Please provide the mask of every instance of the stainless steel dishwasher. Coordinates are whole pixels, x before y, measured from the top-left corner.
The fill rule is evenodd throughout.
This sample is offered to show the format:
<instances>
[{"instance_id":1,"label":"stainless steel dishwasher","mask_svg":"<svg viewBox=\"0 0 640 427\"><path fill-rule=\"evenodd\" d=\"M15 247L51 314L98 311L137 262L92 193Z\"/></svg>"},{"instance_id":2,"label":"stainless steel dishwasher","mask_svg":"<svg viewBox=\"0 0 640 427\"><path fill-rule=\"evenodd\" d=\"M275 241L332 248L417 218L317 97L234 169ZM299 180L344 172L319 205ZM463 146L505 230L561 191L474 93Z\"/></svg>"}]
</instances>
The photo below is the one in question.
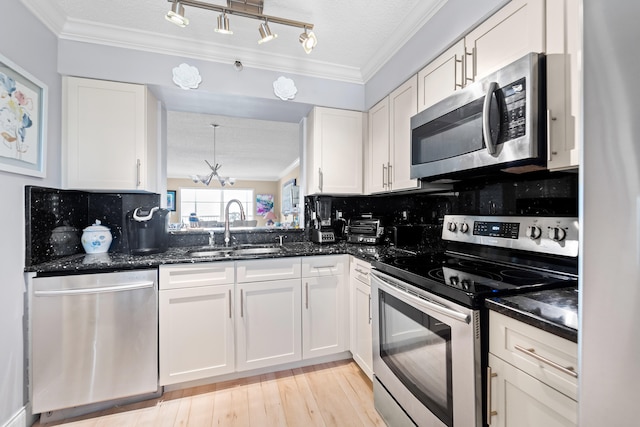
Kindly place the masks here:
<instances>
[{"instance_id":1,"label":"stainless steel dishwasher","mask_svg":"<svg viewBox=\"0 0 640 427\"><path fill-rule=\"evenodd\" d=\"M132 270L134 271L47 277L37 277L32 280L31 300L33 407L34 413L39 413L154 392L158 389L158 367L157 344L158 336L157 303L158 299L157 270Z\"/></svg>"}]
</instances>

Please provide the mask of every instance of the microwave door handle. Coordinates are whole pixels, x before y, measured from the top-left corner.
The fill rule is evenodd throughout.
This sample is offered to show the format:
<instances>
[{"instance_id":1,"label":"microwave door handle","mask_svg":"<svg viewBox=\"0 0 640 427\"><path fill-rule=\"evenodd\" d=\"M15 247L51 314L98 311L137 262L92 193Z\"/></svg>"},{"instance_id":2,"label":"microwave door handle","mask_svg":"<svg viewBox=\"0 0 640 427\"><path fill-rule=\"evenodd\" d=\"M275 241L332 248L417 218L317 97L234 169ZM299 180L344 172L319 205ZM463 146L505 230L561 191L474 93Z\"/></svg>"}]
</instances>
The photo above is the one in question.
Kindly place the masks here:
<instances>
[{"instance_id":1,"label":"microwave door handle","mask_svg":"<svg viewBox=\"0 0 640 427\"><path fill-rule=\"evenodd\" d=\"M489 116L491 107L491 102L493 98L493 95L498 88L498 82L491 82L487 90L483 105L482 120L482 128L483 136L485 141L487 152L492 155L496 153L497 149L496 146L496 142L492 139L490 125L490 120Z\"/></svg>"}]
</instances>

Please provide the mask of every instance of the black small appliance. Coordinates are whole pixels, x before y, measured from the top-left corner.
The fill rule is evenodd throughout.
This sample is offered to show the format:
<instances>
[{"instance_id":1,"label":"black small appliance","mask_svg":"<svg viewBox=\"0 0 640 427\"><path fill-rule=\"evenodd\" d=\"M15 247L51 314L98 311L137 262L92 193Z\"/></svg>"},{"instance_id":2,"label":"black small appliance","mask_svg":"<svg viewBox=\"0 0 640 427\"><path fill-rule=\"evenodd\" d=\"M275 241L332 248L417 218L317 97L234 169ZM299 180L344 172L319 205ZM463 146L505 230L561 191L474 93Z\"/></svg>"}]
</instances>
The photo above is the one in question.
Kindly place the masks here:
<instances>
[{"instance_id":1,"label":"black small appliance","mask_svg":"<svg viewBox=\"0 0 640 427\"><path fill-rule=\"evenodd\" d=\"M128 240L130 253L136 255L144 255L165 252L168 246L168 210L157 207L140 207L128 212L126 218Z\"/></svg>"}]
</instances>

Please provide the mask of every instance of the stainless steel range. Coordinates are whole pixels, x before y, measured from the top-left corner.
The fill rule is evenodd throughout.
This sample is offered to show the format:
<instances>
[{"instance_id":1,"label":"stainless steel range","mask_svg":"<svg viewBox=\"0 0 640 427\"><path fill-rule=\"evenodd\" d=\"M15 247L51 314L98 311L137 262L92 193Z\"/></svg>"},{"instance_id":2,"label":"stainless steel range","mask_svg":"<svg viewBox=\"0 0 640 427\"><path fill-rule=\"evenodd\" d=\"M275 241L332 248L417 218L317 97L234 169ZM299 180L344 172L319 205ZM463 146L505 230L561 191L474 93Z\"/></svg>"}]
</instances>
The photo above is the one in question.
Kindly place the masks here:
<instances>
[{"instance_id":1,"label":"stainless steel range","mask_svg":"<svg viewBox=\"0 0 640 427\"><path fill-rule=\"evenodd\" d=\"M421 256L391 255L374 263L372 274L374 370L374 395L376 406L389 425L451 426L484 426L485 395L488 317L483 301L488 297L543 289L577 286L578 218L552 217L462 216L445 216L442 238L448 242L446 252Z\"/></svg>"}]
</instances>

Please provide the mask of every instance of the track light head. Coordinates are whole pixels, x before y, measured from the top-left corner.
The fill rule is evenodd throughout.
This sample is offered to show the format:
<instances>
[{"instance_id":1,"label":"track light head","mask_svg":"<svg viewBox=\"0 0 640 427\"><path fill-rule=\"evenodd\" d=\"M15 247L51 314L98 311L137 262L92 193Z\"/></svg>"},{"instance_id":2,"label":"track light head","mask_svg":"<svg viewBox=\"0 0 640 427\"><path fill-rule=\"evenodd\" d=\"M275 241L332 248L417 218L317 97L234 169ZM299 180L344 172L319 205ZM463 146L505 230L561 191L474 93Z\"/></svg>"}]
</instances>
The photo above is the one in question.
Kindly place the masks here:
<instances>
[{"instance_id":1,"label":"track light head","mask_svg":"<svg viewBox=\"0 0 640 427\"><path fill-rule=\"evenodd\" d=\"M259 27L259 32L261 37L258 41L258 44L262 44L271 40L277 38L277 34L273 34L270 29L266 20L265 22L261 23Z\"/></svg>"},{"instance_id":2,"label":"track light head","mask_svg":"<svg viewBox=\"0 0 640 427\"><path fill-rule=\"evenodd\" d=\"M317 39L315 35L312 31L309 32L308 33L306 27L304 33L300 34L299 40L304 50L309 55L317 44Z\"/></svg>"},{"instance_id":3,"label":"track light head","mask_svg":"<svg viewBox=\"0 0 640 427\"><path fill-rule=\"evenodd\" d=\"M189 20L185 17L184 12L184 6L179 2L181 1L174 0L171 7L171 10L166 14L165 18L169 21L181 27L185 27L189 24Z\"/></svg>"},{"instance_id":4,"label":"track light head","mask_svg":"<svg viewBox=\"0 0 640 427\"><path fill-rule=\"evenodd\" d=\"M229 21L227 14L224 12L217 17L217 27L215 31L222 34L233 34L233 31L230 30Z\"/></svg>"}]
</instances>

